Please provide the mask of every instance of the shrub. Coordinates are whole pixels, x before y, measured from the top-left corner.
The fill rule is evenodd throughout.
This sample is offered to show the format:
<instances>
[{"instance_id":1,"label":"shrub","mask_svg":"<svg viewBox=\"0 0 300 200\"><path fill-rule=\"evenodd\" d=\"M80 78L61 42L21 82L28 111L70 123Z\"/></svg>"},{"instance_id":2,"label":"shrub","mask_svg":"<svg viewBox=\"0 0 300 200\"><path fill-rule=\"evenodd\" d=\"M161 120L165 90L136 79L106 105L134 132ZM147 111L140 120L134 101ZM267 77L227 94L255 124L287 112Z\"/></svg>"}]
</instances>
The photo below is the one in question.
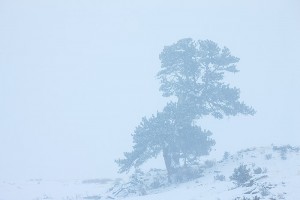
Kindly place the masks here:
<instances>
[{"instance_id":1,"label":"shrub","mask_svg":"<svg viewBox=\"0 0 300 200\"><path fill-rule=\"evenodd\" d=\"M215 160L206 160L204 164L204 168L213 168L211 167L215 166L216 162Z\"/></svg>"},{"instance_id":2,"label":"shrub","mask_svg":"<svg viewBox=\"0 0 300 200\"><path fill-rule=\"evenodd\" d=\"M147 185L145 183L145 173L138 169L130 176L130 182L131 188L130 192L133 193L137 193L139 195L145 195L146 193Z\"/></svg>"},{"instance_id":3,"label":"shrub","mask_svg":"<svg viewBox=\"0 0 300 200\"><path fill-rule=\"evenodd\" d=\"M275 151L279 151L280 153L281 158L282 160L286 160L287 158L287 153L290 152L299 152L300 150L300 148L298 147L293 147L289 145L286 145L282 146L273 146L273 150Z\"/></svg>"},{"instance_id":4,"label":"shrub","mask_svg":"<svg viewBox=\"0 0 300 200\"><path fill-rule=\"evenodd\" d=\"M264 174L268 172L267 168L264 168L262 172L263 174L264 172Z\"/></svg>"},{"instance_id":5,"label":"shrub","mask_svg":"<svg viewBox=\"0 0 300 200\"><path fill-rule=\"evenodd\" d=\"M154 189L161 188L168 185L168 179L167 172L163 170L153 169L146 173L142 172L141 170L137 169L130 177L128 182L117 182L113 187L109 189L108 193L111 194L108 196L111 196L115 198L122 197L127 197L131 195L146 195L149 191Z\"/></svg>"},{"instance_id":6,"label":"shrub","mask_svg":"<svg viewBox=\"0 0 300 200\"><path fill-rule=\"evenodd\" d=\"M203 176L203 169L202 169L198 166L190 166L188 167L183 167L177 168L176 173L171 175L170 179L171 178L172 179L171 182L176 183L180 183L196 179L202 176Z\"/></svg>"},{"instance_id":7,"label":"shrub","mask_svg":"<svg viewBox=\"0 0 300 200\"><path fill-rule=\"evenodd\" d=\"M263 171L261 167L259 167L253 170L254 174L259 174L263 173Z\"/></svg>"},{"instance_id":8,"label":"shrub","mask_svg":"<svg viewBox=\"0 0 300 200\"><path fill-rule=\"evenodd\" d=\"M268 196L270 193L269 189L266 187L262 186L260 189L260 194L263 196Z\"/></svg>"},{"instance_id":9,"label":"shrub","mask_svg":"<svg viewBox=\"0 0 300 200\"><path fill-rule=\"evenodd\" d=\"M272 158L272 154L267 154L266 156L265 154L265 159L268 160L270 160Z\"/></svg>"},{"instance_id":10,"label":"shrub","mask_svg":"<svg viewBox=\"0 0 300 200\"><path fill-rule=\"evenodd\" d=\"M214 180L221 181L225 181L226 179L224 175L219 175L219 174L215 176L214 175Z\"/></svg>"},{"instance_id":11,"label":"shrub","mask_svg":"<svg viewBox=\"0 0 300 200\"><path fill-rule=\"evenodd\" d=\"M235 168L233 173L231 177L230 175L230 180L234 181L234 182L239 186L247 182L248 181L252 178L252 175L250 173L250 169L248 169L246 165L241 165L237 168Z\"/></svg>"},{"instance_id":12,"label":"shrub","mask_svg":"<svg viewBox=\"0 0 300 200\"><path fill-rule=\"evenodd\" d=\"M230 153L226 151L225 153L224 151L223 159L224 161L229 159L230 154L228 154Z\"/></svg>"}]
</instances>

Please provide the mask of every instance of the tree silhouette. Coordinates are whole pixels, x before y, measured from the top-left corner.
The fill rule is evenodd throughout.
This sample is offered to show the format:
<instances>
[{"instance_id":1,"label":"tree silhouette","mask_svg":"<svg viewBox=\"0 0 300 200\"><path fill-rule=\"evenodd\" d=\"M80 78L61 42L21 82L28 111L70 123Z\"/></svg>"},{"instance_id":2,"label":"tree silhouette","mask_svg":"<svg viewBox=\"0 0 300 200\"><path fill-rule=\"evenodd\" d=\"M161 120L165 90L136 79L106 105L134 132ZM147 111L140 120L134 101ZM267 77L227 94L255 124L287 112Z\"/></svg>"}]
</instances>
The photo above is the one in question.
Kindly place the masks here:
<instances>
[{"instance_id":1,"label":"tree silhouette","mask_svg":"<svg viewBox=\"0 0 300 200\"><path fill-rule=\"evenodd\" d=\"M181 166L185 166L200 156L208 154L215 143L215 141L210 138L211 132L203 129L197 125L197 121L201 118L205 116L211 115L218 119L222 119L225 116L234 116L238 114L251 115L255 113L254 109L239 101L240 95L240 90L225 83L224 78L225 73L237 73L236 63L240 60L236 57L232 56L228 48L220 48L215 42L208 40L204 40L195 41L188 38L180 40L176 43L169 46L165 46L163 51L159 57L161 61L161 69L158 73L157 76L161 83L160 90L164 97L168 97L172 99L165 107L162 111L149 118L143 118L141 123L135 130L133 137L134 146L132 151L124 153L125 158L116 161L120 167L120 172L129 171L131 167L138 167L150 158L158 156L162 152L164 157L165 165L169 175L176 174Z\"/></svg>"}]
</instances>

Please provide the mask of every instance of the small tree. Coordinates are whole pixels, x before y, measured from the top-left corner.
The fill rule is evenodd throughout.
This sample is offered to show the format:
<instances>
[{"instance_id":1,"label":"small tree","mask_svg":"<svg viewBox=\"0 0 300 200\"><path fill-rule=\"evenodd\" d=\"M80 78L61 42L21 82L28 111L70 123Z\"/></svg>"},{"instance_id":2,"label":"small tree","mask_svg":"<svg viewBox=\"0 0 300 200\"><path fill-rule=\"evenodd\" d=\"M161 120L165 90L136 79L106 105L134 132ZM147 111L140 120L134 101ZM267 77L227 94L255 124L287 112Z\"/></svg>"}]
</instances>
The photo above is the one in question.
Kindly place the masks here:
<instances>
[{"instance_id":1,"label":"small tree","mask_svg":"<svg viewBox=\"0 0 300 200\"><path fill-rule=\"evenodd\" d=\"M231 177L230 175L230 180L236 181L234 182L239 186L245 183L251 179L252 177L250 173L250 169L249 168L248 170L246 165L240 165L239 167L234 169L234 172Z\"/></svg>"},{"instance_id":2,"label":"small tree","mask_svg":"<svg viewBox=\"0 0 300 200\"><path fill-rule=\"evenodd\" d=\"M239 89L225 84L223 79L226 72L231 73L237 73L236 63L240 60L232 55L227 47L221 49L217 44L209 40L201 41L194 41L188 38L180 40L176 43L170 46L166 46L160 55L161 65L161 69L157 75L161 83L160 89L164 97L172 97L173 100L168 103L162 112L161 111L149 118L143 118L141 123L135 130L133 137L134 146L133 151L124 153L125 158L116 160L120 167L120 172L128 171L132 167L137 167L150 158L155 157L162 151L168 175L176 174L178 168L183 165L185 166L193 161L200 156L208 154L215 143L215 141L210 138L211 132L203 129L196 125L196 121L204 116L211 115L219 119L225 116L234 116L238 114L252 115L256 112L252 108L239 101L240 93Z\"/></svg>"}]
</instances>

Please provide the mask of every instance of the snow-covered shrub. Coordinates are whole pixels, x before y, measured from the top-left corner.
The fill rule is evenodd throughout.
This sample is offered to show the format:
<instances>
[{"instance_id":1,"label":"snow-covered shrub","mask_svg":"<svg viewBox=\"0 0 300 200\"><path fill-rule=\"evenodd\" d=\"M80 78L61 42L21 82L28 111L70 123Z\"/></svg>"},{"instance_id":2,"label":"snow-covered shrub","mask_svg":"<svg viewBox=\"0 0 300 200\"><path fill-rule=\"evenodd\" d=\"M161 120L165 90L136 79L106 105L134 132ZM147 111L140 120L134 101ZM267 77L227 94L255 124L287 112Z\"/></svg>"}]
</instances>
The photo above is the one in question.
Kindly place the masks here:
<instances>
[{"instance_id":1,"label":"snow-covered shrub","mask_svg":"<svg viewBox=\"0 0 300 200\"><path fill-rule=\"evenodd\" d=\"M269 188L264 186L263 185L260 189L260 194L263 196L268 196L270 193Z\"/></svg>"},{"instance_id":2,"label":"snow-covered shrub","mask_svg":"<svg viewBox=\"0 0 300 200\"><path fill-rule=\"evenodd\" d=\"M151 189L155 189L167 186L169 184L168 182L168 178L167 174L165 170L156 169L152 169L145 175L148 177L146 182L148 190Z\"/></svg>"},{"instance_id":3,"label":"snow-covered shrub","mask_svg":"<svg viewBox=\"0 0 300 200\"><path fill-rule=\"evenodd\" d=\"M264 168L262 172L264 174L268 172L267 168Z\"/></svg>"},{"instance_id":4,"label":"snow-covered shrub","mask_svg":"<svg viewBox=\"0 0 300 200\"><path fill-rule=\"evenodd\" d=\"M143 195L149 190L155 189L168 185L168 181L167 174L164 170L155 169L151 169L149 172L145 173L140 170L136 170L134 174L130 177L130 181L129 181L133 187L134 188L136 188L139 194Z\"/></svg>"},{"instance_id":5,"label":"snow-covered shrub","mask_svg":"<svg viewBox=\"0 0 300 200\"><path fill-rule=\"evenodd\" d=\"M230 180L234 181L234 182L239 186L247 182L248 181L252 178L252 175L250 173L250 169L248 169L246 165L241 165L237 168L235 168L233 173L231 177L230 175Z\"/></svg>"},{"instance_id":6,"label":"snow-covered shrub","mask_svg":"<svg viewBox=\"0 0 300 200\"><path fill-rule=\"evenodd\" d=\"M143 171L142 173L142 171L138 169L138 170L134 171L136 172L134 173L130 176L130 182L133 187L134 191L132 192L138 193L140 195L145 195L146 193L147 185L145 183L145 175Z\"/></svg>"},{"instance_id":7,"label":"snow-covered shrub","mask_svg":"<svg viewBox=\"0 0 300 200\"><path fill-rule=\"evenodd\" d=\"M253 148L249 148L238 151L238 153L244 153L254 151L257 149L254 147Z\"/></svg>"},{"instance_id":8,"label":"snow-covered shrub","mask_svg":"<svg viewBox=\"0 0 300 200\"><path fill-rule=\"evenodd\" d=\"M219 175L214 176L214 180L219 181L225 181L226 179L224 175L223 175L217 174Z\"/></svg>"},{"instance_id":9,"label":"snow-covered shrub","mask_svg":"<svg viewBox=\"0 0 300 200\"><path fill-rule=\"evenodd\" d=\"M145 179L144 181L145 174L140 170L136 170L130 177L128 182L120 182L116 183L113 187L109 189L108 193L110 193L109 198L110 196L117 197L126 197L132 195L145 195L147 187L146 189Z\"/></svg>"},{"instance_id":10,"label":"snow-covered shrub","mask_svg":"<svg viewBox=\"0 0 300 200\"><path fill-rule=\"evenodd\" d=\"M266 160L268 160L272 159L272 154L266 154L265 157Z\"/></svg>"},{"instance_id":11,"label":"snow-covered shrub","mask_svg":"<svg viewBox=\"0 0 300 200\"><path fill-rule=\"evenodd\" d=\"M132 195L136 195L140 196L145 195L151 190L158 189L156 188L161 188L168 185L168 179L167 172L163 170L155 169L151 169L149 172L145 173L138 169L137 169L130 177L128 182L120 182L116 183L113 187L109 189L108 194L109 192L109 196L116 197L127 197Z\"/></svg>"},{"instance_id":12,"label":"snow-covered shrub","mask_svg":"<svg viewBox=\"0 0 300 200\"><path fill-rule=\"evenodd\" d=\"M230 155L229 152L225 151L227 152L224 152L223 159L222 158L223 161L228 160Z\"/></svg>"},{"instance_id":13,"label":"snow-covered shrub","mask_svg":"<svg viewBox=\"0 0 300 200\"><path fill-rule=\"evenodd\" d=\"M288 152L286 151L295 152L299 152L300 150L300 148L298 147L294 147L290 145L285 145L281 146L273 146L273 150L276 151L281 151Z\"/></svg>"},{"instance_id":14,"label":"snow-covered shrub","mask_svg":"<svg viewBox=\"0 0 300 200\"><path fill-rule=\"evenodd\" d=\"M196 166L182 167L177 169L175 174L171 175L170 179L171 178L172 179L171 182L174 183L180 183L196 179L203 176L203 171L199 166L195 165Z\"/></svg>"},{"instance_id":15,"label":"snow-covered shrub","mask_svg":"<svg viewBox=\"0 0 300 200\"><path fill-rule=\"evenodd\" d=\"M286 160L287 158L287 153L290 152L299 152L300 150L300 148L298 147L293 147L290 145L286 145L282 146L273 146L273 150L275 151L279 151L280 153L281 158L282 160Z\"/></svg>"},{"instance_id":16,"label":"snow-covered shrub","mask_svg":"<svg viewBox=\"0 0 300 200\"><path fill-rule=\"evenodd\" d=\"M263 169L260 167L257 168L253 170L254 174L259 174L263 173Z\"/></svg>"},{"instance_id":17,"label":"snow-covered shrub","mask_svg":"<svg viewBox=\"0 0 300 200\"><path fill-rule=\"evenodd\" d=\"M206 168L211 168L216 165L216 161L214 160L206 160L203 167Z\"/></svg>"},{"instance_id":18,"label":"snow-covered shrub","mask_svg":"<svg viewBox=\"0 0 300 200\"><path fill-rule=\"evenodd\" d=\"M280 199L285 199L285 193L279 193L278 195L277 193L277 198ZM274 200L276 199L272 199L270 200Z\"/></svg>"}]
</instances>

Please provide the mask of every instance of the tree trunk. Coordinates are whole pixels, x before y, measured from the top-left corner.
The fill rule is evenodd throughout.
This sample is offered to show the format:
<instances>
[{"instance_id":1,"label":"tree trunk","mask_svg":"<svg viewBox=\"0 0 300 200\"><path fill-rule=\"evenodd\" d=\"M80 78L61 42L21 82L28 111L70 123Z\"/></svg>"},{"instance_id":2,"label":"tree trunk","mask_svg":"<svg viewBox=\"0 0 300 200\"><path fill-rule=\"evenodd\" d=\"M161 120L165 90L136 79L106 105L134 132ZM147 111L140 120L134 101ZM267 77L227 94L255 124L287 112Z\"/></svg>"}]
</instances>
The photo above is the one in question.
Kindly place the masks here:
<instances>
[{"instance_id":1,"label":"tree trunk","mask_svg":"<svg viewBox=\"0 0 300 200\"><path fill-rule=\"evenodd\" d=\"M170 157L169 152L167 148L164 148L163 151L163 155L166 168L168 175L169 180L170 182L170 177L172 169L171 168L171 162L172 164L171 155Z\"/></svg>"},{"instance_id":2,"label":"tree trunk","mask_svg":"<svg viewBox=\"0 0 300 200\"><path fill-rule=\"evenodd\" d=\"M174 183L172 182L177 182L176 178L177 176L177 171L180 166L179 157L176 153L170 152L171 151L167 148L166 148L164 149L163 150L163 154L164 160L168 175L168 178L169 182Z\"/></svg>"}]
</instances>

